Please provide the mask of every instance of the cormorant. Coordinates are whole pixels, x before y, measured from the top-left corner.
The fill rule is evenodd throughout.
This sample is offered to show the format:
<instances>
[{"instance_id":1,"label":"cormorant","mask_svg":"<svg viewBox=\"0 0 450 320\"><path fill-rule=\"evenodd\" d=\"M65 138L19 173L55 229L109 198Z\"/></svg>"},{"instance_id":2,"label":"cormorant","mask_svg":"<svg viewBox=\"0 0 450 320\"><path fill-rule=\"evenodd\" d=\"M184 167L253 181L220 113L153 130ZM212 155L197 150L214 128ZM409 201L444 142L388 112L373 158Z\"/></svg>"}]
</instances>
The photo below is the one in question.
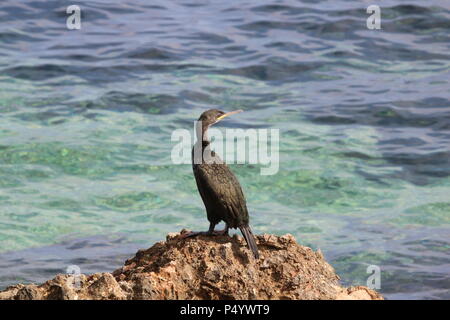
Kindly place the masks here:
<instances>
[{"instance_id":1,"label":"cormorant","mask_svg":"<svg viewBox=\"0 0 450 320\"><path fill-rule=\"evenodd\" d=\"M210 142L207 136L207 131L210 126L218 122L227 116L241 112L241 110L226 113L217 109L210 109L201 114L196 125L196 129L197 141L192 150L192 161L193 171L199 192L204 203L207 213L207 217L210 223L208 232L192 232L184 236L187 237L195 236L200 234L205 235L228 235L228 228L239 228L255 258L259 259L258 249L249 224L249 217L245 198L241 187L236 177L229 168L214 151L210 150ZM214 228L221 221L225 221L225 230L215 231Z\"/></svg>"}]
</instances>

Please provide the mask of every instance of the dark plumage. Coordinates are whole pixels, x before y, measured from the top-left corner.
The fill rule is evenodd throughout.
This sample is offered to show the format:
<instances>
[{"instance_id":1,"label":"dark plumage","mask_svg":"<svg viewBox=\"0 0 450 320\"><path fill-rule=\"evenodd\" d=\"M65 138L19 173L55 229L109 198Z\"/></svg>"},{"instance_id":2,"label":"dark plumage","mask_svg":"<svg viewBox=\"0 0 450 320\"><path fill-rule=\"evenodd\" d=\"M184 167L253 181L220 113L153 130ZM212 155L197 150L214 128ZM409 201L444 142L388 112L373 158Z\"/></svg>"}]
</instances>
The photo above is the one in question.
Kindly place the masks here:
<instances>
[{"instance_id":1,"label":"dark plumage","mask_svg":"<svg viewBox=\"0 0 450 320\"><path fill-rule=\"evenodd\" d=\"M256 243L249 225L249 217L245 198L238 180L229 168L214 151L210 150L210 142L207 136L207 131L209 127L229 115L243 111L242 110L226 113L216 109L212 109L203 113L198 120L196 128L197 141L192 150L192 160L193 170L198 189L207 211L207 217L210 223L209 231L205 232L193 232L187 236L194 236L200 234L213 235L228 234L228 228L239 228L253 253L255 258L259 258L258 249ZM220 221L224 221L226 225L225 229L221 231L215 231L214 228Z\"/></svg>"}]
</instances>

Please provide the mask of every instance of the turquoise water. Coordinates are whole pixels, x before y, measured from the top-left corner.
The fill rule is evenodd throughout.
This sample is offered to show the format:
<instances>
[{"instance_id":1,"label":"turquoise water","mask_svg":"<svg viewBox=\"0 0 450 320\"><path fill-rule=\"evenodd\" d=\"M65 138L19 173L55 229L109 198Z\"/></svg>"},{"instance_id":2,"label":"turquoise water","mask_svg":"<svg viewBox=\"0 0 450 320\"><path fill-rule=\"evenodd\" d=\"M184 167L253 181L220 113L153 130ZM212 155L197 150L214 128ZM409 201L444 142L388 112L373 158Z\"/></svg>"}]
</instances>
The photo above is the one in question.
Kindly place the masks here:
<instances>
[{"instance_id":1,"label":"turquoise water","mask_svg":"<svg viewBox=\"0 0 450 320\"><path fill-rule=\"evenodd\" d=\"M223 122L220 127L280 129L280 170L275 176L260 176L260 165L231 165L245 190L254 233L293 234L300 243L322 251L347 285L366 284L368 265L381 267L381 292L389 298L450 298L450 105L449 4L444 1L403 1L386 1L382 6L382 31L366 30L365 4L356 1L310 2L284 1L254 1L223 3L206 0L197 5L187 2L107 1L79 1L83 14L81 31L65 30L65 1L36 1L19 4L10 0L0 3L0 244L0 289L17 282L40 282L63 271L71 264L79 264L83 273L114 270L139 248L148 246L181 228L206 229L208 224L189 165L173 165L170 156L174 144L170 138L174 129L191 129L199 114L210 107L246 111Z\"/></svg>"}]
</instances>

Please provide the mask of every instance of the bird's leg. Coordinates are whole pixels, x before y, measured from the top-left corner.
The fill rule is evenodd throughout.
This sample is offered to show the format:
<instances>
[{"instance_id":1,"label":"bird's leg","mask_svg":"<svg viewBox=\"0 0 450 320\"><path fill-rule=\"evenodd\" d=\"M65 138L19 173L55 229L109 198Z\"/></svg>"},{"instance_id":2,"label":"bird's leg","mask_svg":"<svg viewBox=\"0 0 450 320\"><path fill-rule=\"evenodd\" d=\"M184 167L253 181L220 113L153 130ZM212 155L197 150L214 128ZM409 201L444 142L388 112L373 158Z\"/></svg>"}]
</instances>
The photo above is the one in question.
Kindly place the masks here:
<instances>
[{"instance_id":1,"label":"bird's leg","mask_svg":"<svg viewBox=\"0 0 450 320\"><path fill-rule=\"evenodd\" d=\"M225 228L223 230L215 231L214 232L215 235L226 235L228 236L229 227L228 224L225 224Z\"/></svg>"},{"instance_id":2,"label":"bird's leg","mask_svg":"<svg viewBox=\"0 0 450 320\"><path fill-rule=\"evenodd\" d=\"M214 229L216 224L212 223L211 222L208 231L198 232L191 232L181 235L182 240L183 239L200 235L213 236L228 235L228 232L229 228L227 224L223 230L215 231Z\"/></svg>"},{"instance_id":3,"label":"bird's leg","mask_svg":"<svg viewBox=\"0 0 450 320\"><path fill-rule=\"evenodd\" d=\"M184 234L183 233L180 237L183 239L191 237L194 237L200 235L204 235L209 236L214 235L214 229L215 225L214 223L210 223L210 225L208 231L192 232L194 231Z\"/></svg>"}]
</instances>

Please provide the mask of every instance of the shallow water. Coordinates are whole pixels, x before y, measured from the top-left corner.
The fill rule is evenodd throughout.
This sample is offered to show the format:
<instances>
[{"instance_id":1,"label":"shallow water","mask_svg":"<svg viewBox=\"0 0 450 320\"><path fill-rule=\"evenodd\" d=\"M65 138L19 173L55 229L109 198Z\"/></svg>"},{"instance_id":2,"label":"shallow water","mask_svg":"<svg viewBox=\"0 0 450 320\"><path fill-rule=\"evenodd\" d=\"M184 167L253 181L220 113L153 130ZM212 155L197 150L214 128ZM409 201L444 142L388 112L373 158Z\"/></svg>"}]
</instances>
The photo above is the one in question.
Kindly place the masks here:
<instances>
[{"instance_id":1,"label":"shallow water","mask_svg":"<svg viewBox=\"0 0 450 320\"><path fill-rule=\"evenodd\" d=\"M223 127L280 129L280 168L277 175L261 176L258 165L232 165L246 193L254 233L292 233L300 243L321 250L347 285L366 285L368 265L378 265L381 270L381 292L388 298L417 298L450 299L450 274L450 3L446 1L394 1L380 1L382 30L367 30L366 25L368 1L150 1L77 1L82 10L82 30L66 30L66 1L1 1L0 10L0 289L17 282L41 282L77 263L84 273L114 270L139 248L148 246L180 228L207 229L203 204L198 196L190 165L173 165L170 159L172 130L180 128L192 129L193 122L202 111L214 106L225 110L244 109L243 113L223 122Z\"/></svg>"}]
</instances>

